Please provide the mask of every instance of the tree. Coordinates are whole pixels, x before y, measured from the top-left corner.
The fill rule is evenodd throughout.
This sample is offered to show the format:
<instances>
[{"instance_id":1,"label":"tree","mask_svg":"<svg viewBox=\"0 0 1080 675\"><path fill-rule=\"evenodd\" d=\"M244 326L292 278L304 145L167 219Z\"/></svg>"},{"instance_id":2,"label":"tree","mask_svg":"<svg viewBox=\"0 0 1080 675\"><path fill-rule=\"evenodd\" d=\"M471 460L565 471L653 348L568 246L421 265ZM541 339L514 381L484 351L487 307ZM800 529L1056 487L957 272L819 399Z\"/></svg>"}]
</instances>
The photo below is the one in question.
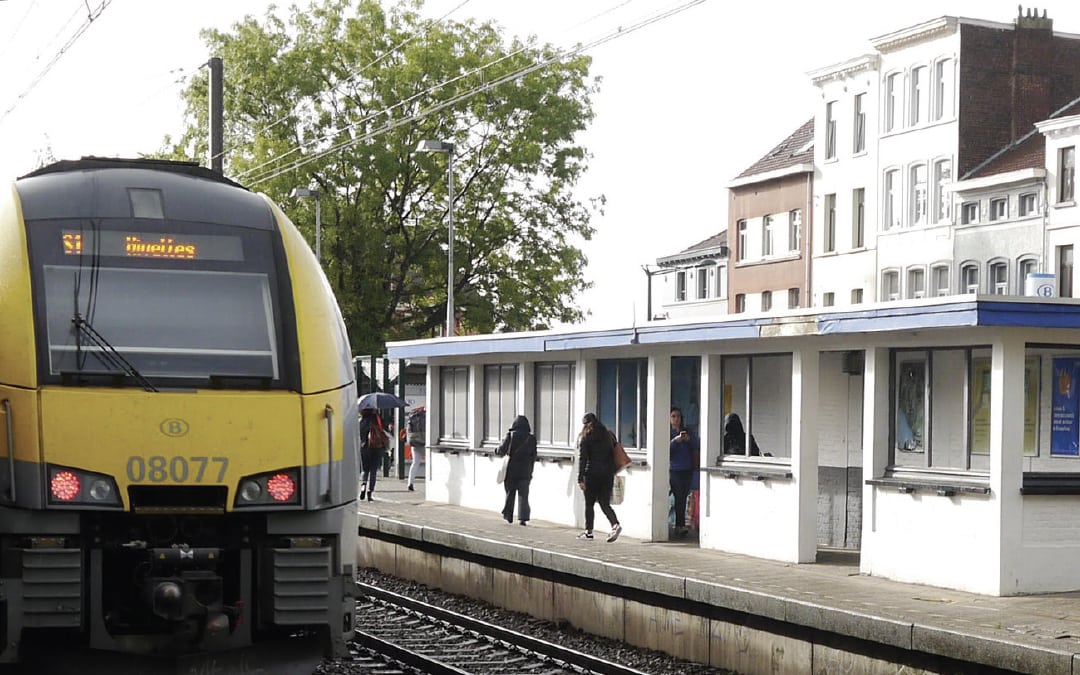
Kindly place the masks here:
<instances>
[{"instance_id":1,"label":"tree","mask_svg":"<svg viewBox=\"0 0 1080 675\"><path fill-rule=\"evenodd\" d=\"M307 233L314 229L311 201L288 197L296 186L316 186L321 191L324 269L342 307L355 353L381 353L386 341L439 335L445 318L447 275L446 237L447 175L446 154L413 154L420 139L454 142L455 304L466 332L542 329L554 321L577 322L584 316L574 301L590 284L582 277L587 258L575 243L592 239L591 216L602 206L603 198L581 201L572 194L590 156L574 139L593 118L591 100L599 81L588 79L589 57L567 56L533 38L506 40L494 23L424 20L416 0L385 8L376 0L316 0L307 11L292 6L287 22L270 9L262 22L249 16L226 32L203 31L210 52L224 59L225 174L283 204ZM189 125L177 142L166 138L165 154L177 158L206 157L208 108L207 75L201 72L184 91Z\"/></svg>"}]
</instances>

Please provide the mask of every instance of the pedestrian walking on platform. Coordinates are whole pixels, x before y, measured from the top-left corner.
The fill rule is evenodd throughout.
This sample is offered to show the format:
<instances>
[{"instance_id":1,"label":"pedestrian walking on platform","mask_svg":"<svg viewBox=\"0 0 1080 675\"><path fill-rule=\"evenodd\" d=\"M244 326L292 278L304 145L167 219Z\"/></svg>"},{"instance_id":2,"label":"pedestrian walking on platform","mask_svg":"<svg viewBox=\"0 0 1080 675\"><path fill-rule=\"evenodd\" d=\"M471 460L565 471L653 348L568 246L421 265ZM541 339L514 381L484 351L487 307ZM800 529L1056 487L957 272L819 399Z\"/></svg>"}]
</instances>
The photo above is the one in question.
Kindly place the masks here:
<instances>
[{"instance_id":1,"label":"pedestrian walking on platform","mask_svg":"<svg viewBox=\"0 0 1080 675\"><path fill-rule=\"evenodd\" d=\"M505 500L502 512L503 518L509 523L514 523L514 505L516 497L518 520L522 526L526 525L531 515L529 500L529 491L535 462L537 458L537 440L531 432L531 426L526 416L520 414L514 421L506 437L496 451L497 456L509 456L504 480Z\"/></svg>"},{"instance_id":2,"label":"pedestrian walking on platform","mask_svg":"<svg viewBox=\"0 0 1080 675\"><path fill-rule=\"evenodd\" d=\"M620 535L622 528L610 503L616 471L614 456L614 447L615 437L599 420L595 414L587 413L583 419L583 428L579 436L578 486L584 491L585 505L585 532L579 535L580 539L593 540L594 508L598 503L601 510L609 521L611 528L607 541L614 542Z\"/></svg>"},{"instance_id":3,"label":"pedestrian walking on platform","mask_svg":"<svg viewBox=\"0 0 1080 675\"><path fill-rule=\"evenodd\" d=\"M374 408L363 408L361 412L361 416L358 427L358 432L361 443L360 462L360 500L373 501L373 494L380 464L387 447L387 437L380 417Z\"/></svg>"}]
</instances>

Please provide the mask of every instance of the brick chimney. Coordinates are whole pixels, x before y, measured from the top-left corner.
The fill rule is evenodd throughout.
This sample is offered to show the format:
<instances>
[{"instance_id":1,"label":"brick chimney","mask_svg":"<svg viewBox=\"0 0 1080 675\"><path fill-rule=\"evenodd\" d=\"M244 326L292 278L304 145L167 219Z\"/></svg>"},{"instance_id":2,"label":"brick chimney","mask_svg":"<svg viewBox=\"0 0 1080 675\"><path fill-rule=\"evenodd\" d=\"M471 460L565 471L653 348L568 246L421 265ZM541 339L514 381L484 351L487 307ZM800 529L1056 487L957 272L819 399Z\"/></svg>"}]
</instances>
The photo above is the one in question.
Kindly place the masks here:
<instances>
[{"instance_id":1,"label":"brick chimney","mask_svg":"<svg viewBox=\"0 0 1080 675\"><path fill-rule=\"evenodd\" d=\"M1025 11L1022 6L1018 6L1018 16L1015 21L1015 31L1013 43L1012 78L1012 119L1011 138L1014 142L1031 131L1035 122L1045 120L1051 112L1052 69L1054 56L1053 21L1047 17L1045 8L1040 18L1039 10L1030 8Z\"/></svg>"}]
</instances>

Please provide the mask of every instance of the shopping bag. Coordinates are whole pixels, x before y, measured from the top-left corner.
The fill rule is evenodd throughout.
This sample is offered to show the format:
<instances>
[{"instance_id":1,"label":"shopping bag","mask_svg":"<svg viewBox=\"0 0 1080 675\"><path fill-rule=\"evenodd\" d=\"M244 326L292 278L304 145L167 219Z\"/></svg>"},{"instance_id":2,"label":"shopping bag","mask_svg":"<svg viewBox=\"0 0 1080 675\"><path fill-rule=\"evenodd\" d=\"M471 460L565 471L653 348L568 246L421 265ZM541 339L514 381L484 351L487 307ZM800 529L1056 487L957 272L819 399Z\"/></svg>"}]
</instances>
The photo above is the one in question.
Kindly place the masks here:
<instances>
[{"instance_id":1,"label":"shopping bag","mask_svg":"<svg viewBox=\"0 0 1080 675\"><path fill-rule=\"evenodd\" d=\"M502 456L502 462L497 473L496 479L497 483L503 483L505 479L509 460L509 454Z\"/></svg>"},{"instance_id":2,"label":"shopping bag","mask_svg":"<svg viewBox=\"0 0 1080 675\"><path fill-rule=\"evenodd\" d=\"M612 495L610 503L613 505L619 505L623 503L625 487L625 476L618 475L614 477L612 492Z\"/></svg>"}]
</instances>

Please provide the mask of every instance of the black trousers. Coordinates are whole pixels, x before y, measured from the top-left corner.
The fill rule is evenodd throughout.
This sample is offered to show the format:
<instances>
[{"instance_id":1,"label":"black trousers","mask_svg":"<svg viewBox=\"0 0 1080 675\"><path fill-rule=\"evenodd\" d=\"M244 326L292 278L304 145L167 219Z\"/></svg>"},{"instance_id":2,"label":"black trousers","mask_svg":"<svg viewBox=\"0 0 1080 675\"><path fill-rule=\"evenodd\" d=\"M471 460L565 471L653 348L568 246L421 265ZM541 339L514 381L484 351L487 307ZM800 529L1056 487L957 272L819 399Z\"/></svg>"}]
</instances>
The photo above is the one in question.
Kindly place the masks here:
<instances>
[{"instance_id":1,"label":"black trousers","mask_svg":"<svg viewBox=\"0 0 1080 675\"><path fill-rule=\"evenodd\" d=\"M360 455L361 473L360 475L361 489L370 492L374 490L378 471L385 450L381 448L376 449L370 448L362 448Z\"/></svg>"},{"instance_id":2,"label":"black trousers","mask_svg":"<svg viewBox=\"0 0 1080 675\"><path fill-rule=\"evenodd\" d=\"M529 492L531 481L531 476L503 481L506 495L502 515L508 521L514 521L514 503L516 497L517 505L518 520L524 522L530 520L531 512L529 501Z\"/></svg>"},{"instance_id":3,"label":"black trousers","mask_svg":"<svg viewBox=\"0 0 1080 675\"><path fill-rule=\"evenodd\" d=\"M585 527L587 531L592 532L594 524L594 507L598 504L601 510L613 528L619 521L610 503L612 495L614 475L586 475L584 492L585 504Z\"/></svg>"},{"instance_id":4,"label":"black trousers","mask_svg":"<svg viewBox=\"0 0 1080 675\"><path fill-rule=\"evenodd\" d=\"M691 489L693 470L671 470L669 478L669 483L671 491L674 497L674 505L675 525L678 529L686 526L686 520L687 501Z\"/></svg>"}]
</instances>

